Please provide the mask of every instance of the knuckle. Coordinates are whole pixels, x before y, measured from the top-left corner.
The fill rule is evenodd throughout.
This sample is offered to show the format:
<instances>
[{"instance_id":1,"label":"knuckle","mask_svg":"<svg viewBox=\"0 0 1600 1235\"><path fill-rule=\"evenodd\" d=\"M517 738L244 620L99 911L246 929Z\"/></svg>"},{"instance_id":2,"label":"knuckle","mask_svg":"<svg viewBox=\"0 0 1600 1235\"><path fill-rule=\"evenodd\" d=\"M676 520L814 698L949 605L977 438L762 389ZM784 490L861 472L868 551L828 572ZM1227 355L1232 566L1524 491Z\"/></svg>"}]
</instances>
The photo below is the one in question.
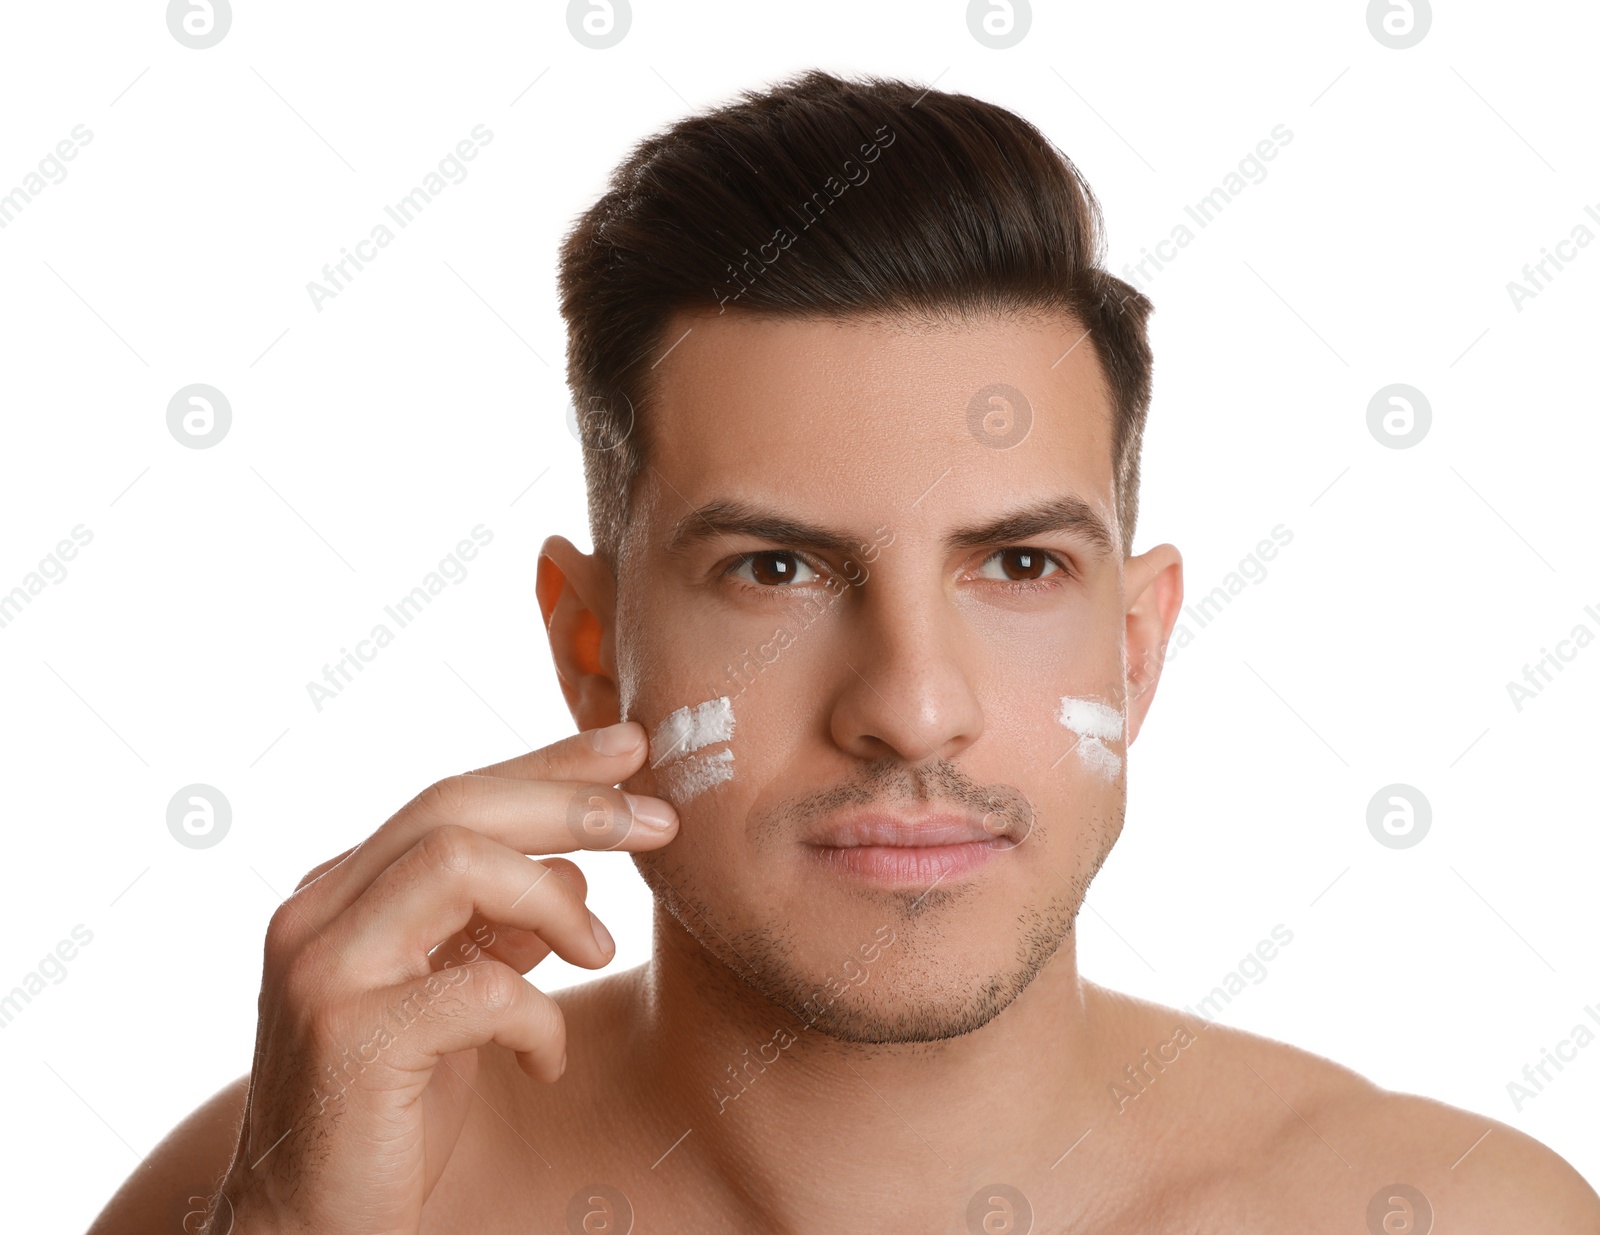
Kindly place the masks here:
<instances>
[{"instance_id":1,"label":"knuckle","mask_svg":"<svg viewBox=\"0 0 1600 1235\"><path fill-rule=\"evenodd\" d=\"M483 1009L492 1014L502 1013L513 1007L518 1001L523 980L508 967L496 961L473 966L473 983L476 1000Z\"/></svg>"},{"instance_id":2,"label":"knuckle","mask_svg":"<svg viewBox=\"0 0 1600 1235\"><path fill-rule=\"evenodd\" d=\"M453 820L464 817L474 799L476 784L473 775L464 773L450 776L433 783L419 795L419 805L433 817Z\"/></svg>"},{"instance_id":3,"label":"knuckle","mask_svg":"<svg viewBox=\"0 0 1600 1235\"><path fill-rule=\"evenodd\" d=\"M580 866L570 860L559 856L538 859L539 864L545 866L558 876L561 884L569 888L580 902L586 900L588 890L586 877Z\"/></svg>"},{"instance_id":4,"label":"knuckle","mask_svg":"<svg viewBox=\"0 0 1600 1235\"><path fill-rule=\"evenodd\" d=\"M272 914L267 927L265 942L265 951L269 962L281 963L288 959L298 945L302 932L301 919L303 910L296 897L292 896L279 904Z\"/></svg>"},{"instance_id":5,"label":"knuckle","mask_svg":"<svg viewBox=\"0 0 1600 1235\"><path fill-rule=\"evenodd\" d=\"M458 825L448 824L431 829L419 840L416 847L418 858L429 870L449 876L458 876L466 873L472 865L475 835L471 830Z\"/></svg>"}]
</instances>

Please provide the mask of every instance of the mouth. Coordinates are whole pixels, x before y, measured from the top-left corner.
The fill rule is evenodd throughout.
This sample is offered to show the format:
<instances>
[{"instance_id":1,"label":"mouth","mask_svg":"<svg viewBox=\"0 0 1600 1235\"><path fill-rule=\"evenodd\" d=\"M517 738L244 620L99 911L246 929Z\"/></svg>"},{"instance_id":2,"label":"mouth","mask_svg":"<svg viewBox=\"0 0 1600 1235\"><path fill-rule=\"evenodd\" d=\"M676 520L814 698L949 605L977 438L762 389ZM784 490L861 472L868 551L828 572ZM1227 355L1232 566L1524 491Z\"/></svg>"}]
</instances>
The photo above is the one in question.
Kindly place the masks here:
<instances>
[{"instance_id":1,"label":"mouth","mask_svg":"<svg viewBox=\"0 0 1600 1235\"><path fill-rule=\"evenodd\" d=\"M877 885L925 890L934 884L974 873L997 854L1014 847L1015 840L1002 830L1001 821L993 815L980 818L948 812L916 816L881 813L855 813L835 820L806 842L811 853L827 872Z\"/></svg>"}]
</instances>

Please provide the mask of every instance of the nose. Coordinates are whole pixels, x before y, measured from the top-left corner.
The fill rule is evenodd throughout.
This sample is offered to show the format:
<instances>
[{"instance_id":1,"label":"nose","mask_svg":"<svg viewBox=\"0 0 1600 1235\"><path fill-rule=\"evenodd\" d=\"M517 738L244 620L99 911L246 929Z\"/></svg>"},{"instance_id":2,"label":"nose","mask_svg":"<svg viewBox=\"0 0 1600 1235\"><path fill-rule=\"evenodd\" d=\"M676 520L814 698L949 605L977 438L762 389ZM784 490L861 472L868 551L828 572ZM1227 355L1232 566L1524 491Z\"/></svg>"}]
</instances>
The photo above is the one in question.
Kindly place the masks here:
<instances>
[{"instance_id":1,"label":"nose","mask_svg":"<svg viewBox=\"0 0 1600 1235\"><path fill-rule=\"evenodd\" d=\"M877 588L864 584L849 615L852 625L844 684L829 718L833 740L842 750L864 759L893 757L912 763L935 758L954 758L977 740L983 729L983 713L969 676L967 633L956 609L938 586L914 597L905 590Z\"/></svg>"}]
</instances>

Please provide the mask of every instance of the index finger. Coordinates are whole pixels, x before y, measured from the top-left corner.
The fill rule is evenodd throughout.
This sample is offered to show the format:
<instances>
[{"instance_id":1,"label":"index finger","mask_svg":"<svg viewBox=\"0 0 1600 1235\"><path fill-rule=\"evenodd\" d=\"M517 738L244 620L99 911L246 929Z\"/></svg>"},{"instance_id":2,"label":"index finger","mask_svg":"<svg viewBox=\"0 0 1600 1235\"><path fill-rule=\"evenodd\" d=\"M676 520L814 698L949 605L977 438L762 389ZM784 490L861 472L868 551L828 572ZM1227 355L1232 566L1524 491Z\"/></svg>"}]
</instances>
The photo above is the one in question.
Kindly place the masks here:
<instances>
[{"instance_id":1,"label":"index finger","mask_svg":"<svg viewBox=\"0 0 1600 1235\"><path fill-rule=\"evenodd\" d=\"M323 926L348 907L387 869L432 830L449 825L462 826L525 854L544 855L583 850L641 851L660 847L675 836L679 817L671 804L659 798L629 794L613 786L595 782L531 780L467 773L436 782L409 802L339 864L304 889L311 917Z\"/></svg>"},{"instance_id":2,"label":"index finger","mask_svg":"<svg viewBox=\"0 0 1600 1235\"><path fill-rule=\"evenodd\" d=\"M646 735L644 727L636 722L624 722L610 726L583 731L536 750L476 770L468 775L495 776L523 780L550 780L614 783L635 772L641 764ZM313 868L297 883L296 893L351 857L359 849L372 850L376 833L361 844L352 847ZM357 890L365 890L382 867L368 873ZM595 828L586 829L594 838ZM330 882L342 881L343 874ZM390 862L400 854L390 854ZM615 846L595 845L600 848Z\"/></svg>"},{"instance_id":3,"label":"index finger","mask_svg":"<svg viewBox=\"0 0 1600 1235\"><path fill-rule=\"evenodd\" d=\"M516 779L598 781L613 785L640 767L646 748L646 734L642 725L630 720L609 726L582 731L546 746L476 770L473 773Z\"/></svg>"}]
</instances>

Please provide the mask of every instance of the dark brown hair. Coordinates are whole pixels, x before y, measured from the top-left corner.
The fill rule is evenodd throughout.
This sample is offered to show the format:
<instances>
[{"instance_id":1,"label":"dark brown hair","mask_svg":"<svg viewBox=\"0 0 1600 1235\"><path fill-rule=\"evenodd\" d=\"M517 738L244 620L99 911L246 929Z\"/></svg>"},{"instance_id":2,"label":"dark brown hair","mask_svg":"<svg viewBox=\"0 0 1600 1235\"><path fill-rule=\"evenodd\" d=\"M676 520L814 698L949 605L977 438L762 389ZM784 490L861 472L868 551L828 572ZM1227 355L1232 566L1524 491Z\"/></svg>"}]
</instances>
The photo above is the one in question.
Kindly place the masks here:
<instances>
[{"instance_id":1,"label":"dark brown hair","mask_svg":"<svg viewBox=\"0 0 1600 1235\"><path fill-rule=\"evenodd\" d=\"M1064 311L1087 330L1112 400L1115 494L1126 555L1136 520L1140 445L1151 392L1152 357L1146 333L1149 299L1100 267L1104 251L1099 205L1073 163L1030 123L1002 107L974 98L876 77L847 80L817 69L677 123L640 143L614 172L606 193L574 223L561 248L559 282L568 335L568 375L583 440L591 532L596 550L618 568L636 480L648 457L652 367L673 343L663 335L675 310L730 310L793 317L906 316L939 320L984 311Z\"/></svg>"}]
</instances>

